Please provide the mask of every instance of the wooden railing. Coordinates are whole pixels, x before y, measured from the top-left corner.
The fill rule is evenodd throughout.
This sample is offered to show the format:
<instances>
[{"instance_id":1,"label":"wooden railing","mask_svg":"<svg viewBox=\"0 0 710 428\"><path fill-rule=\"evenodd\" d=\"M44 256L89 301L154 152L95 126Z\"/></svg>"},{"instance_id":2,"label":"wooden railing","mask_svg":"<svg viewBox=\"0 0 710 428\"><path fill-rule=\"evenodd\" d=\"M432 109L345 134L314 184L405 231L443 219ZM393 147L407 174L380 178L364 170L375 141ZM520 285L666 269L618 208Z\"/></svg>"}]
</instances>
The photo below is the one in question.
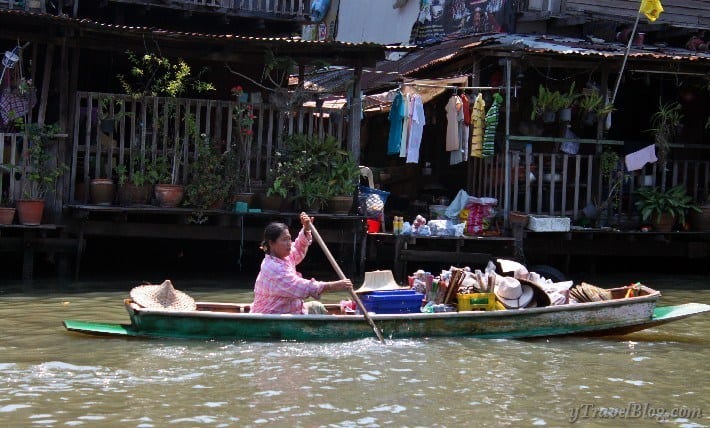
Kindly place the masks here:
<instances>
[{"instance_id":1,"label":"wooden railing","mask_svg":"<svg viewBox=\"0 0 710 428\"><path fill-rule=\"evenodd\" d=\"M280 110L267 103L242 104L232 101L156 97L134 98L127 95L81 92L77 94L71 161L71 176L69 202L86 202L87 196L76 193L77 183L87 183L94 178L112 177L115 166L123 165L132 172L131 155L142 161L136 166L145 172L146 164L176 147L180 147L185 164L179 171L179 181L185 183L190 164L195 158L195 141L202 133L214 142L220 142L224 147L236 138L239 129L234 120L234 107L250 105L254 116L252 143L249 155L251 181L265 181L275 154L285 135L304 134L321 138L329 135L335 137L344 148L347 137L347 124L344 110L331 110L303 107L290 110ZM108 120L108 126L102 129L103 120Z\"/></svg>"},{"instance_id":2,"label":"wooden railing","mask_svg":"<svg viewBox=\"0 0 710 428\"><path fill-rule=\"evenodd\" d=\"M0 191L2 191L2 201L5 202L9 199L14 200L21 198L21 182L15 178L16 176L15 172L21 172L17 169L21 164L20 154L22 153L24 141L23 134L13 133L0 133ZM17 174L21 177L23 175Z\"/></svg>"},{"instance_id":3,"label":"wooden railing","mask_svg":"<svg viewBox=\"0 0 710 428\"><path fill-rule=\"evenodd\" d=\"M230 14L248 16L258 16L268 18L278 18L285 19L306 20L310 12L311 0L172 0L168 1L162 0L113 0L111 1L122 3L142 3L146 6L193 10L212 11Z\"/></svg>"},{"instance_id":4,"label":"wooden railing","mask_svg":"<svg viewBox=\"0 0 710 428\"><path fill-rule=\"evenodd\" d=\"M583 209L591 203L598 207L608 198L608 184L601 176L599 155L572 155L557 153L526 153L522 151L510 151L510 162L509 211L571 217L576 220L583 216ZM663 176L663 169L656 164L647 165L641 170L628 173L615 212L628 217L634 215L633 196L635 189L643 185L667 187L683 184L694 200L702 203L708 199L710 184L710 160L669 160ZM505 156L497 156L473 160L474 177L471 187L475 196L488 196L498 198L499 207L503 208L505 197Z\"/></svg>"}]
</instances>

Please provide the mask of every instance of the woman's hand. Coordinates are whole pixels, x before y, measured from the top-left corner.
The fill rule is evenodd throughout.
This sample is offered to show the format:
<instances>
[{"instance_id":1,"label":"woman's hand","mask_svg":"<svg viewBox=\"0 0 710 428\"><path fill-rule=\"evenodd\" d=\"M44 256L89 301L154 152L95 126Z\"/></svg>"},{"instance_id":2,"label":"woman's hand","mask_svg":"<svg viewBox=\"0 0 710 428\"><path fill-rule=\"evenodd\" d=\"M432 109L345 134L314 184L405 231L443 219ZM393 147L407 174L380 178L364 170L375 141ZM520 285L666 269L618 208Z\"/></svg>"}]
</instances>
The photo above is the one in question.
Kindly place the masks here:
<instances>
[{"instance_id":1,"label":"woman's hand","mask_svg":"<svg viewBox=\"0 0 710 428\"><path fill-rule=\"evenodd\" d=\"M308 216L305 212L301 212L300 215L300 219L302 226L305 231L310 232L312 220L312 218Z\"/></svg>"},{"instance_id":2,"label":"woman's hand","mask_svg":"<svg viewBox=\"0 0 710 428\"><path fill-rule=\"evenodd\" d=\"M353 285L351 280L346 278L341 280L330 282L328 285L329 291L342 291L352 289Z\"/></svg>"}]
</instances>

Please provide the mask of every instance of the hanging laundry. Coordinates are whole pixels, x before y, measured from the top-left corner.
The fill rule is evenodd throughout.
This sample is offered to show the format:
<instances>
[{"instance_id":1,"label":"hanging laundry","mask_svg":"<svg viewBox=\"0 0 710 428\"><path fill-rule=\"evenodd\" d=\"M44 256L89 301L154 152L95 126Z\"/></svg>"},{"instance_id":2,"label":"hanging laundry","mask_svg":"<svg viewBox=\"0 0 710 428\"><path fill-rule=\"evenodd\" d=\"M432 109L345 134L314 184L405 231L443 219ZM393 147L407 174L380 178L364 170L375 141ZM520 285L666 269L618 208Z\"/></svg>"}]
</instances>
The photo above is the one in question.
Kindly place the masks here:
<instances>
[{"instance_id":1,"label":"hanging laundry","mask_svg":"<svg viewBox=\"0 0 710 428\"><path fill-rule=\"evenodd\" d=\"M455 95L450 97L445 108L447 120L447 130L445 147L446 151L459 150L459 140L460 142L459 134L458 119L459 113L462 107L462 102L459 96Z\"/></svg>"},{"instance_id":2,"label":"hanging laundry","mask_svg":"<svg viewBox=\"0 0 710 428\"><path fill-rule=\"evenodd\" d=\"M405 94L403 106L404 106L404 117L402 135L399 154L400 157L407 157L407 143L409 139L409 130L411 126L412 107L411 106L412 99L411 94Z\"/></svg>"},{"instance_id":3,"label":"hanging laundry","mask_svg":"<svg viewBox=\"0 0 710 428\"><path fill-rule=\"evenodd\" d=\"M387 149L387 154L392 155L399 154L402 137L403 123L405 115L404 112L404 99L401 92L398 90L391 104L391 109L389 113L390 127Z\"/></svg>"},{"instance_id":4,"label":"hanging laundry","mask_svg":"<svg viewBox=\"0 0 710 428\"><path fill-rule=\"evenodd\" d=\"M460 163L464 161L465 159L463 155L464 153L464 145L467 141L467 137L464 133L464 128L468 129L464 124L464 115L463 100L465 96L461 97L462 104L461 108L457 112L458 143L457 149L450 152L450 165L455 165Z\"/></svg>"},{"instance_id":5,"label":"hanging laundry","mask_svg":"<svg viewBox=\"0 0 710 428\"><path fill-rule=\"evenodd\" d=\"M462 146L463 161L469 157L469 148L470 132L471 118L470 103L469 96L464 93L461 97L463 104L462 110L463 114L462 135L462 140L461 142Z\"/></svg>"},{"instance_id":6,"label":"hanging laundry","mask_svg":"<svg viewBox=\"0 0 710 428\"><path fill-rule=\"evenodd\" d=\"M471 125L471 120L470 101L468 95L464 93L461 97L462 103L462 110L464 118L464 123L467 127Z\"/></svg>"},{"instance_id":7,"label":"hanging laundry","mask_svg":"<svg viewBox=\"0 0 710 428\"><path fill-rule=\"evenodd\" d=\"M627 171L633 171L641 169L647 163L653 163L658 160L656 155L655 148L655 143L647 146L640 150L630 153L625 156L625 163Z\"/></svg>"},{"instance_id":8,"label":"hanging laundry","mask_svg":"<svg viewBox=\"0 0 710 428\"><path fill-rule=\"evenodd\" d=\"M483 157L483 138L485 123L485 101L481 93L479 93L474 101L471 111L471 133L472 131L470 156L475 157Z\"/></svg>"},{"instance_id":9,"label":"hanging laundry","mask_svg":"<svg viewBox=\"0 0 710 428\"><path fill-rule=\"evenodd\" d=\"M409 139L407 143L407 163L418 163L421 141L423 133L423 129L426 122L422 99L420 95L416 94L412 96L411 120L411 124L409 132Z\"/></svg>"},{"instance_id":10,"label":"hanging laundry","mask_svg":"<svg viewBox=\"0 0 710 428\"><path fill-rule=\"evenodd\" d=\"M485 122L485 129L483 141L483 151L482 153L484 157L494 156L494 145L497 126L498 125L499 107L504 98L498 93L493 94L493 104L486 115Z\"/></svg>"}]
</instances>

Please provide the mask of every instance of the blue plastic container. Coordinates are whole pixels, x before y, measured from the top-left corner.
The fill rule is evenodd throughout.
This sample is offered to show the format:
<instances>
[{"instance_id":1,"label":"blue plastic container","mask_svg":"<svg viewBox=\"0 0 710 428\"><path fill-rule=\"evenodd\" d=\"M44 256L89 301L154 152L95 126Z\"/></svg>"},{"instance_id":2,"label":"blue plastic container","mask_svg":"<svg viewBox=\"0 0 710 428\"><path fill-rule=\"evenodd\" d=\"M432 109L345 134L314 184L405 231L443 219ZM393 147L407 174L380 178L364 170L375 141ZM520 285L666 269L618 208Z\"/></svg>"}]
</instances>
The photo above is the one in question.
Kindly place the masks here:
<instances>
[{"instance_id":1,"label":"blue plastic container","mask_svg":"<svg viewBox=\"0 0 710 428\"><path fill-rule=\"evenodd\" d=\"M399 290L374 292L364 295L361 300L368 312L384 314L411 313L419 312L423 302L424 294L409 290Z\"/></svg>"}]
</instances>

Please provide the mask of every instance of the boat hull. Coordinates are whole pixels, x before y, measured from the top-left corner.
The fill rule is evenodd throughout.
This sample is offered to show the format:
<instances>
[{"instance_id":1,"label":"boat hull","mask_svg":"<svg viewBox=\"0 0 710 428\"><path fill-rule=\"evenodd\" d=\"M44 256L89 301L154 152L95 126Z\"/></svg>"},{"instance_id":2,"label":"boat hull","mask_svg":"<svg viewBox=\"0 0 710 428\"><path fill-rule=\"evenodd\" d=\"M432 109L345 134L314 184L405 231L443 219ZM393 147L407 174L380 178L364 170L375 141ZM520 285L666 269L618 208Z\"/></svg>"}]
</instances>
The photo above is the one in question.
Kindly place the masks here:
<instances>
[{"instance_id":1,"label":"boat hull","mask_svg":"<svg viewBox=\"0 0 710 428\"><path fill-rule=\"evenodd\" d=\"M661 293L645 287L642 295L630 298L618 298L602 301L516 310L436 313L371 314L372 319L387 339L464 336L484 338L523 338L565 335L590 335L621 334L639 330L710 309L708 305L697 304L683 305L666 310L655 306ZM350 340L373 337L372 327L359 315L283 315L250 313L248 304L198 302L196 311L168 311L143 308L127 298L124 303L131 319L130 325L68 321L64 324L69 330L95 334L196 339L325 341L330 340ZM616 294L623 294L626 289L614 289ZM329 305L337 313L336 305Z\"/></svg>"}]
</instances>

